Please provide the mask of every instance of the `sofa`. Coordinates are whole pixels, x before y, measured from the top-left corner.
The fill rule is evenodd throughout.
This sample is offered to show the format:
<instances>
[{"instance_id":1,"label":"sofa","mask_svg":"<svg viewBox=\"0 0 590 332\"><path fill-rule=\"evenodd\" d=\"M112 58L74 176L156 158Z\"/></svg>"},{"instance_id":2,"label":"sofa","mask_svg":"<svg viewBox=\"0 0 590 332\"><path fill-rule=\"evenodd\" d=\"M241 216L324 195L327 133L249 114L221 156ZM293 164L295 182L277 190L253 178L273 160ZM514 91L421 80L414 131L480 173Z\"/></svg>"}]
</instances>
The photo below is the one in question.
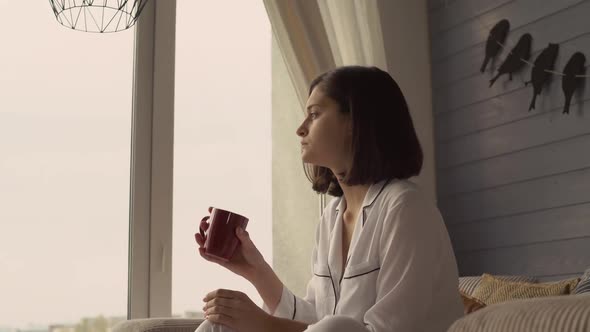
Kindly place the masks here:
<instances>
[{"instance_id":1,"label":"sofa","mask_svg":"<svg viewBox=\"0 0 590 332\"><path fill-rule=\"evenodd\" d=\"M559 295L533 297L529 298L523 297L486 305L470 313L466 313L463 317L454 322L447 332L561 332L590 332L590 268L578 278L574 288L566 291ZM543 285L569 284L572 279L556 280L550 282L540 283L534 278L523 276L496 276L496 279L504 278L508 284ZM460 277L459 289L462 294L472 295L477 292L482 276Z\"/></svg>"},{"instance_id":2,"label":"sofa","mask_svg":"<svg viewBox=\"0 0 590 332\"><path fill-rule=\"evenodd\" d=\"M584 274L579 277L575 287L566 295L548 296L510 300L485 306L460 318L451 326L447 332L590 332L590 268ZM204 319L172 318L150 318L148 319L135 319L121 322L114 326L112 332L193 332ZM463 294L471 295L481 286L482 276L468 276L459 278L459 291ZM495 276L501 279L512 282L533 283L539 283L533 278L522 276Z\"/></svg>"}]
</instances>

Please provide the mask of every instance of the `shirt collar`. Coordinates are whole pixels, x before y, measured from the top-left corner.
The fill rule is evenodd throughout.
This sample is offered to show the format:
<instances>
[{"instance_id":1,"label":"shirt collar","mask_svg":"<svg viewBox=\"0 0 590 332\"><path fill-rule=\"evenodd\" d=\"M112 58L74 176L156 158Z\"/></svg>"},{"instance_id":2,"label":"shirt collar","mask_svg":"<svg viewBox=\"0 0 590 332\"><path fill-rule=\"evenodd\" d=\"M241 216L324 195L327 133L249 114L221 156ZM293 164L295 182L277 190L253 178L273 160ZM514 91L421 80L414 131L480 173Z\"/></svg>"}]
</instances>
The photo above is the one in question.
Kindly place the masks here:
<instances>
[{"instance_id":1,"label":"shirt collar","mask_svg":"<svg viewBox=\"0 0 590 332\"><path fill-rule=\"evenodd\" d=\"M371 185L368 190L363 201L362 208L363 209L372 205L376 199L383 190L386 185L391 180L383 180L378 182ZM337 213L338 212L345 209L346 204L343 196L342 196L339 203L336 208Z\"/></svg>"}]
</instances>

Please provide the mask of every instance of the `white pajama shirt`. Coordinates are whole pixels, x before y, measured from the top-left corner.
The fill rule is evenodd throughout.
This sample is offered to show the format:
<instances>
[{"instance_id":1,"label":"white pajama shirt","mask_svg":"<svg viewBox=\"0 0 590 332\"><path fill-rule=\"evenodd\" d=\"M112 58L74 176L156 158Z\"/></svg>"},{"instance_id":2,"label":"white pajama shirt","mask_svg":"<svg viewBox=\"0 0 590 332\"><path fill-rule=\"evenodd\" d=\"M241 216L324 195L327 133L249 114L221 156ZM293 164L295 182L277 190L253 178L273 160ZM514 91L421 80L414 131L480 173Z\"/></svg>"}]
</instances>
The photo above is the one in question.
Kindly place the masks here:
<instances>
[{"instance_id":1,"label":"white pajama shirt","mask_svg":"<svg viewBox=\"0 0 590 332\"><path fill-rule=\"evenodd\" d=\"M311 265L313 273L304 298L297 297L285 286L278 306L272 314L266 304L262 306L266 312L275 316L313 324L324 318L332 316L346 316L364 324L365 330L376 332L443 332L457 319L463 315L463 306L458 290L458 272L455 258L444 222L435 204L429 199L424 197L417 185L409 181L396 179L373 184L368 190L356 223L349 248L346 267L342 274L342 250L343 214L346 208L346 202L342 197L333 199L324 210L317 227Z\"/></svg>"}]
</instances>

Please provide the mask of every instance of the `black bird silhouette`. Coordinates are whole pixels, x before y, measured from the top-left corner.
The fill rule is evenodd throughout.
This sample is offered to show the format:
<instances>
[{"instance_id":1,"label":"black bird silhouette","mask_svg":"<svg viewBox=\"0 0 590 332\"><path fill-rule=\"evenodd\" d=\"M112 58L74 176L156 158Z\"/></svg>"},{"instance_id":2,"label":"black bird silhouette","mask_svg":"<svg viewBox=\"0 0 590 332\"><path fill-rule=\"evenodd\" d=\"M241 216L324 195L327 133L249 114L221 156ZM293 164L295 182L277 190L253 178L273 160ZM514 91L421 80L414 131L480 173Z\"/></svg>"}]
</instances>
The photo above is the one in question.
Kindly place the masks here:
<instances>
[{"instance_id":1,"label":"black bird silhouette","mask_svg":"<svg viewBox=\"0 0 590 332\"><path fill-rule=\"evenodd\" d=\"M585 63L586 59L583 53L577 51L570 59L566 65L564 69L564 75L562 81L562 89L564 93L565 97L565 106L562 114L569 114L569 110L572 96L575 91L581 83L583 79L582 77L576 77L576 75L584 75L585 71Z\"/></svg>"},{"instance_id":2,"label":"black bird silhouette","mask_svg":"<svg viewBox=\"0 0 590 332\"><path fill-rule=\"evenodd\" d=\"M530 105L529 110L535 109L536 97L541 93L542 89L545 84L549 79L551 75L547 70L553 70L555 62L558 52L559 48L558 44L549 43L548 47L543 50L536 59L531 74L531 81L525 82L525 86L532 82L533 88L533 97Z\"/></svg>"},{"instance_id":3,"label":"black bird silhouette","mask_svg":"<svg viewBox=\"0 0 590 332\"><path fill-rule=\"evenodd\" d=\"M490 88L500 76L504 74L509 74L509 79L512 80L512 74L516 72L522 68L526 64L521 59L527 60L531 57L531 52L532 36L528 33L521 36L518 42L515 46L510 52L504 61L499 68L496 76L490 80Z\"/></svg>"},{"instance_id":4,"label":"black bird silhouette","mask_svg":"<svg viewBox=\"0 0 590 332\"><path fill-rule=\"evenodd\" d=\"M498 55L498 54L501 49L501 45L498 43L504 44L507 35L510 28L510 24L508 20L504 19L500 21L491 29L486 43L485 56L483 63L480 69L480 72L483 73L490 59L491 59Z\"/></svg>"}]
</instances>

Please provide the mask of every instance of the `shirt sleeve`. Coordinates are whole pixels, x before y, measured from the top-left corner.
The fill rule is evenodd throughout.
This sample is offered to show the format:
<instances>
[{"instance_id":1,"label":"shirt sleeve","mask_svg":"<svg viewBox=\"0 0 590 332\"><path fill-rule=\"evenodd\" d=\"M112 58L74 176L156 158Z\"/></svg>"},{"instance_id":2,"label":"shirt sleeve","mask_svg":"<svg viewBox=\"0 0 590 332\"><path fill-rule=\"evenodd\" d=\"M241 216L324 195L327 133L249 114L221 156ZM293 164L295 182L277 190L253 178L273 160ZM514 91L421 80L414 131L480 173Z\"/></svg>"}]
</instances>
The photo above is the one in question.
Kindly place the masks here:
<instances>
[{"instance_id":1,"label":"shirt sleeve","mask_svg":"<svg viewBox=\"0 0 590 332\"><path fill-rule=\"evenodd\" d=\"M265 302L263 305L263 310L270 315L281 318L285 318L311 324L315 323L319 320L316 313L315 296L316 278L313 277L313 267L317 258L317 252L319 237L319 233L321 221L316 227L315 240L315 244L312 253L311 261L312 273L312 277L307 285L305 298L301 298L294 295L284 284L280 301L274 312L271 312Z\"/></svg>"},{"instance_id":2,"label":"shirt sleeve","mask_svg":"<svg viewBox=\"0 0 590 332\"><path fill-rule=\"evenodd\" d=\"M428 320L427 313L433 301L433 277L436 273L441 249L441 229L443 221L436 209L435 205L428 202L416 191L411 190L402 194L386 211L379 245L381 266L376 285L377 289L376 302L364 315L364 322L368 330L374 332L397 331L423 331Z\"/></svg>"}]
</instances>

